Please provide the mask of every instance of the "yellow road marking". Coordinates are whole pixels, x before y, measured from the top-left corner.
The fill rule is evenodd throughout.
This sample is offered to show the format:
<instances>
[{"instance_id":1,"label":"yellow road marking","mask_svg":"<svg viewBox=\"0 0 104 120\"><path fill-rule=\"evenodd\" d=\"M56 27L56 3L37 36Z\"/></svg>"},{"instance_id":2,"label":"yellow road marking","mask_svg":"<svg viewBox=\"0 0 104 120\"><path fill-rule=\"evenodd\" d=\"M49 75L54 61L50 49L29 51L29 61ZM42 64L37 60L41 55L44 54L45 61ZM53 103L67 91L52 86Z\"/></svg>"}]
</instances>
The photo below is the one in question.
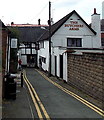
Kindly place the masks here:
<instances>
[{"instance_id":1,"label":"yellow road marking","mask_svg":"<svg viewBox=\"0 0 104 120\"><path fill-rule=\"evenodd\" d=\"M46 110L38 96L35 90L29 81L26 76L26 72L25 74L25 80L27 81L31 88L39 104L46 118L46 119L51 120Z\"/></svg>"},{"instance_id":2,"label":"yellow road marking","mask_svg":"<svg viewBox=\"0 0 104 120\"><path fill-rule=\"evenodd\" d=\"M43 119L41 112L35 98L34 97L34 96L26 80L25 81L25 77L24 80L28 88L33 101L33 102L35 105L37 112L38 115L40 119Z\"/></svg>"},{"instance_id":3,"label":"yellow road marking","mask_svg":"<svg viewBox=\"0 0 104 120\"><path fill-rule=\"evenodd\" d=\"M72 96L84 104L98 113L102 116L104 117L104 111L91 103L82 98L74 93L70 91L58 84L54 82L42 73L40 71L36 70L38 72L47 80L62 90L66 93Z\"/></svg>"}]
</instances>

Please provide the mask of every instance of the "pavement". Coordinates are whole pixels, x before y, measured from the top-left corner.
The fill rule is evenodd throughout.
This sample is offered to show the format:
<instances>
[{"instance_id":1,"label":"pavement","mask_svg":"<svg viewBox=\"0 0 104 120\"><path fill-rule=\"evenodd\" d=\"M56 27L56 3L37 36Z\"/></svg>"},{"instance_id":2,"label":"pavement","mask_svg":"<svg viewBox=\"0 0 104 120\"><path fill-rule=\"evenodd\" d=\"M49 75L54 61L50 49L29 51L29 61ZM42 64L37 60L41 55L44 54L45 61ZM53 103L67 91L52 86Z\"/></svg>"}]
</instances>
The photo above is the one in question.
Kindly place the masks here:
<instances>
[{"instance_id":1,"label":"pavement","mask_svg":"<svg viewBox=\"0 0 104 120\"><path fill-rule=\"evenodd\" d=\"M8 99L9 100L5 99L3 100L2 103L2 119L7 118L33 118L32 115L30 102L27 90L26 89L24 84L22 88L21 85L21 73L20 71L17 75L16 73L17 78L15 80L17 84L16 93L16 100Z\"/></svg>"}]
</instances>

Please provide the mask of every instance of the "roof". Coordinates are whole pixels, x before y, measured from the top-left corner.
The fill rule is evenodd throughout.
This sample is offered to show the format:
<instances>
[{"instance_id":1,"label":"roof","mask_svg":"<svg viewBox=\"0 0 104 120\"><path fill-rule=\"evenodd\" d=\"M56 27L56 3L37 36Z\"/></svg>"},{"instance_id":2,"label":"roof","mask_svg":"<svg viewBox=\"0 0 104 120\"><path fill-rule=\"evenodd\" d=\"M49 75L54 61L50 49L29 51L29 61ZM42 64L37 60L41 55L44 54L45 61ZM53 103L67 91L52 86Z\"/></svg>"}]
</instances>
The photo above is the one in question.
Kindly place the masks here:
<instances>
[{"instance_id":1,"label":"roof","mask_svg":"<svg viewBox=\"0 0 104 120\"><path fill-rule=\"evenodd\" d=\"M44 27L48 25L44 25L32 24L11 24L12 27L35 27L44 26ZM10 25L9 24L9 26L10 26Z\"/></svg>"},{"instance_id":2,"label":"roof","mask_svg":"<svg viewBox=\"0 0 104 120\"><path fill-rule=\"evenodd\" d=\"M64 23L74 14L76 14L85 24L96 36L96 32L87 24L75 10L72 11L72 12L68 14L57 22L51 26L51 37ZM46 32L42 35L38 41L47 40L48 40L49 36L49 31Z\"/></svg>"},{"instance_id":3,"label":"roof","mask_svg":"<svg viewBox=\"0 0 104 120\"><path fill-rule=\"evenodd\" d=\"M0 27L5 28L6 28L6 27L2 21L0 19Z\"/></svg>"},{"instance_id":4,"label":"roof","mask_svg":"<svg viewBox=\"0 0 104 120\"><path fill-rule=\"evenodd\" d=\"M36 42L39 37L46 31L42 29L41 30L41 26L43 26L47 28L49 26L45 25L29 25L23 24L25 25L21 24L17 24L19 25L16 24L8 27L12 27L17 29L15 30L18 30L19 34L19 42L23 43L24 42Z\"/></svg>"}]
</instances>

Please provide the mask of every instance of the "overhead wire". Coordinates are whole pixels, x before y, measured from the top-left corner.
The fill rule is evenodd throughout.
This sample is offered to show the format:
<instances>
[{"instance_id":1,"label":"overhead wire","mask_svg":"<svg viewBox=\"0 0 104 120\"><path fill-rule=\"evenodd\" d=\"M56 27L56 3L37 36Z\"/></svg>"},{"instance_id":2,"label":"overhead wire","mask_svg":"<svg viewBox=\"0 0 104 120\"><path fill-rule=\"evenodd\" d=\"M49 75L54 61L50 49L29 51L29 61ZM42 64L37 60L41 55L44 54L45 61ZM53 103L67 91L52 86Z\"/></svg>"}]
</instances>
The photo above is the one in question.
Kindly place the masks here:
<instances>
[{"instance_id":1,"label":"overhead wire","mask_svg":"<svg viewBox=\"0 0 104 120\"><path fill-rule=\"evenodd\" d=\"M37 18L40 14L41 15L45 8L47 7L48 3L46 4L45 5L40 11L41 12L39 12L34 16L36 17L33 17L30 21L30 22Z\"/></svg>"}]
</instances>

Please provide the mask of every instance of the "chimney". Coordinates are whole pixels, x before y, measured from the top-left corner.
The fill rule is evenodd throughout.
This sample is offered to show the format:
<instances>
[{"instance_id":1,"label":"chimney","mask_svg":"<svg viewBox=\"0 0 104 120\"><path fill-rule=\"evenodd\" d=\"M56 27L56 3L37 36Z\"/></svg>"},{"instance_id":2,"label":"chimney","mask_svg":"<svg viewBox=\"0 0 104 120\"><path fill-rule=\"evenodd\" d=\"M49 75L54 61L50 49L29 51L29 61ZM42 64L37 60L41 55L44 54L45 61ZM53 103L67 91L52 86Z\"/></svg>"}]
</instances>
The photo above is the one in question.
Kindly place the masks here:
<instances>
[{"instance_id":1,"label":"chimney","mask_svg":"<svg viewBox=\"0 0 104 120\"><path fill-rule=\"evenodd\" d=\"M41 25L40 22L42 20L38 19L38 25Z\"/></svg>"},{"instance_id":2,"label":"chimney","mask_svg":"<svg viewBox=\"0 0 104 120\"><path fill-rule=\"evenodd\" d=\"M102 3L102 19L104 19L104 0Z\"/></svg>"},{"instance_id":3,"label":"chimney","mask_svg":"<svg viewBox=\"0 0 104 120\"><path fill-rule=\"evenodd\" d=\"M96 32L96 36L94 38L93 43L93 47L96 48L100 48L101 46L101 29L100 18L100 14L97 14L96 9L95 7L94 9L94 14L92 14L91 19L91 25L92 29Z\"/></svg>"}]
</instances>

